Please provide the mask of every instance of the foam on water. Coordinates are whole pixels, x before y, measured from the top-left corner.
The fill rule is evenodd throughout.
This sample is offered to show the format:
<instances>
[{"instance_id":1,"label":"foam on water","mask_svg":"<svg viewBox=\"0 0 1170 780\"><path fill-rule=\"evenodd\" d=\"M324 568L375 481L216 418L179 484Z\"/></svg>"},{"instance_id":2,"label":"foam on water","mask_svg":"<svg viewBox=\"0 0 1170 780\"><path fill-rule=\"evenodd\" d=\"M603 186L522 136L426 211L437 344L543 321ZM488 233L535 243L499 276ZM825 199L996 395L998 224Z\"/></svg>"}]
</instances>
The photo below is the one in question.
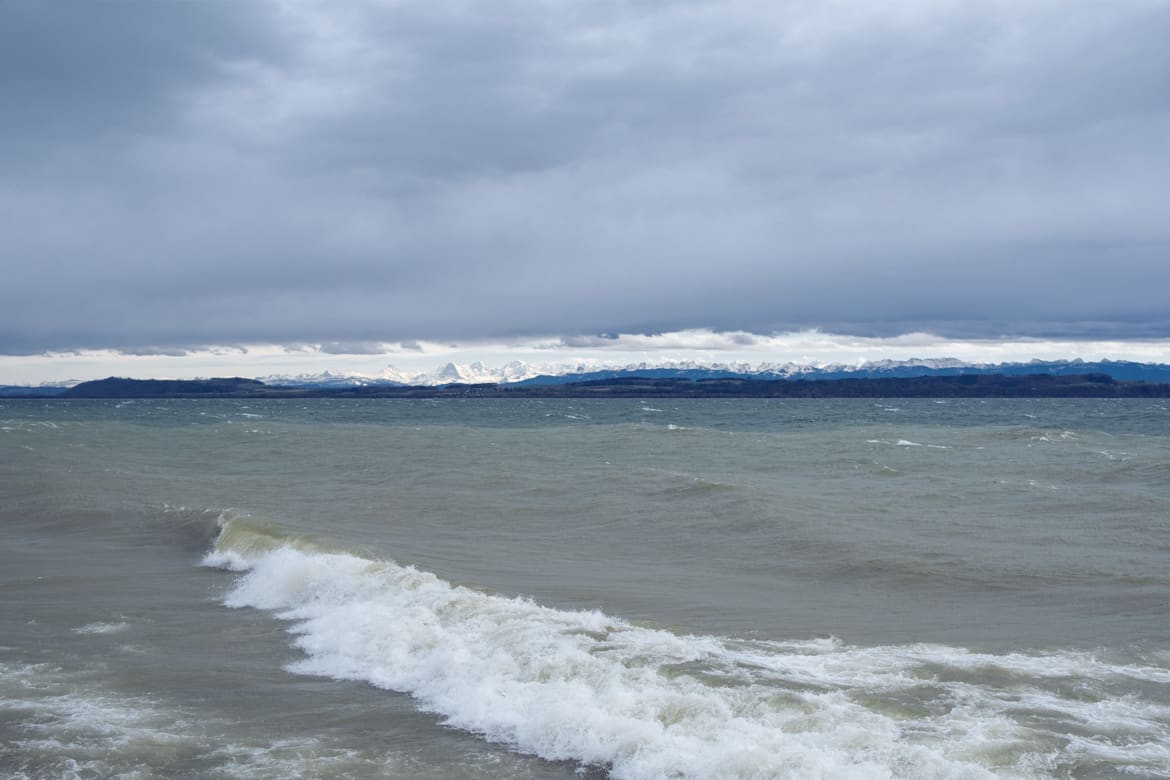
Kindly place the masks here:
<instances>
[{"instance_id":1,"label":"foam on water","mask_svg":"<svg viewBox=\"0 0 1170 780\"><path fill-rule=\"evenodd\" d=\"M94 634L109 634L123 632L129 628L129 624L125 622L93 622L73 629L73 633L81 635Z\"/></svg>"},{"instance_id":2,"label":"foam on water","mask_svg":"<svg viewBox=\"0 0 1170 780\"><path fill-rule=\"evenodd\" d=\"M0 750L0 776L8 778L155 778L183 776L253 780L283 780L290 777L341 777L359 773L371 775L397 770L402 762L394 753L360 755L351 750L333 748L314 737L258 741L231 734L231 725L167 705L157 699L113 692L94 682L92 674L45 664L0 664Z\"/></svg>"},{"instance_id":3,"label":"foam on water","mask_svg":"<svg viewBox=\"0 0 1170 780\"><path fill-rule=\"evenodd\" d=\"M924 447L930 449L950 449L950 447L943 445L925 444L905 439L900 439L896 441L895 445L901 447Z\"/></svg>"},{"instance_id":4,"label":"foam on water","mask_svg":"<svg viewBox=\"0 0 1170 780\"><path fill-rule=\"evenodd\" d=\"M783 642L686 635L636 625L596 611L565 611L454 585L422 570L351 553L318 548L228 519L205 564L242 573L224 599L228 606L271 610L288 622L304 657L288 667L291 672L354 680L410 694L427 710L438 713L451 725L545 758L603 767L615 778L922 777L1062 776L1082 772L1170 777L1170 710L1142 697L1155 687L1164 701L1170 673L1165 663L1116 662L1086 652L983 654L941 645L859 647L833 639Z\"/></svg>"}]
</instances>

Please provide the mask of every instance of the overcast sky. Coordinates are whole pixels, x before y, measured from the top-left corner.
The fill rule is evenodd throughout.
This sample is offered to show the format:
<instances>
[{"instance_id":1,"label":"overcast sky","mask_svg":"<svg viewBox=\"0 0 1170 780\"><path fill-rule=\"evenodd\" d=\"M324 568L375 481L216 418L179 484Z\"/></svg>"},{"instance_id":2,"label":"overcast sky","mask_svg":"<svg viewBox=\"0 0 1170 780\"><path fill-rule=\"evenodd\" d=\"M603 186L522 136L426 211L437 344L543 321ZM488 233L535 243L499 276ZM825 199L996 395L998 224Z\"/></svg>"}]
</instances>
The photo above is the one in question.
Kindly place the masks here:
<instances>
[{"instance_id":1,"label":"overcast sky","mask_svg":"<svg viewBox=\"0 0 1170 780\"><path fill-rule=\"evenodd\" d=\"M80 350L178 351L211 345L316 344L357 354L372 343L508 340L690 331L770 334L813 329L868 338L923 332L950 339L1025 338L1107 340L1170 339L1170 1L955 1L547 0L331 2L0 0L0 355Z\"/></svg>"}]
</instances>

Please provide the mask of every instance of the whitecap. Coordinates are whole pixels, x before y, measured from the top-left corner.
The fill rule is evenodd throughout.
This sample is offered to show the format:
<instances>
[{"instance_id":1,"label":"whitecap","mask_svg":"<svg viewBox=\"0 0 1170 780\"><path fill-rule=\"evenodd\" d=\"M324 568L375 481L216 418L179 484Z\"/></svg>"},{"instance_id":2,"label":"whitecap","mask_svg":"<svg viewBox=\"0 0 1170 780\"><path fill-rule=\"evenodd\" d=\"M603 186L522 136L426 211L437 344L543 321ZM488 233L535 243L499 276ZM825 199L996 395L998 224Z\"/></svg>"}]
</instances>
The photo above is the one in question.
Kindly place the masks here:
<instances>
[{"instance_id":1,"label":"whitecap","mask_svg":"<svg viewBox=\"0 0 1170 780\"><path fill-rule=\"evenodd\" d=\"M81 635L92 634L109 634L123 632L129 628L129 623L125 622L94 622L73 629L73 633Z\"/></svg>"},{"instance_id":2,"label":"whitecap","mask_svg":"<svg viewBox=\"0 0 1170 780\"><path fill-rule=\"evenodd\" d=\"M898 439L895 444L902 447L922 447L930 449L950 449L952 448L946 445L929 444L925 444L903 439Z\"/></svg>"},{"instance_id":3,"label":"whitecap","mask_svg":"<svg viewBox=\"0 0 1170 780\"><path fill-rule=\"evenodd\" d=\"M773 642L681 634L639 626L598 611L567 611L456 586L428 572L386 560L272 544L234 548L225 536L204 562L243 572L223 600L228 607L266 609L287 622L303 657L286 668L295 673L359 681L412 695L424 709L440 714L446 724L548 759L604 767L616 779L712 777L991 777L1005 774L1068 773L1086 761L1117 769L1113 753L1088 741L1070 753L1068 733L1103 729L1109 740L1134 746L1125 764L1151 770L1167 746L1166 709L1131 694L1064 693L1059 681L1070 676L1113 687L1132 679L1146 686L1170 684L1170 668L1114 664L1085 653L985 655L942 645L860 647L833 640Z\"/></svg>"}]
</instances>

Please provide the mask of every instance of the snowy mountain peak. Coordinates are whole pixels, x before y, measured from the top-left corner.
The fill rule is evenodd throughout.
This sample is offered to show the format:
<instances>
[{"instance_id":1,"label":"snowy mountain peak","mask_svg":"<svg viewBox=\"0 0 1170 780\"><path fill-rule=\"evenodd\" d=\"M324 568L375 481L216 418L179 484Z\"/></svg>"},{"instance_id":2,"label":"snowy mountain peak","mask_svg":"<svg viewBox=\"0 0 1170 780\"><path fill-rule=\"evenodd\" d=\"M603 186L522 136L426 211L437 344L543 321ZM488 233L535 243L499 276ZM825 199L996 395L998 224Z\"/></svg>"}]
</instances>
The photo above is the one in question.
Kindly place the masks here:
<instances>
[{"instance_id":1,"label":"snowy mountain peak","mask_svg":"<svg viewBox=\"0 0 1170 780\"><path fill-rule=\"evenodd\" d=\"M1024 363L987 364L966 362L955 358L914 358L906 360L875 360L852 364L808 364L764 362L754 365L745 362L703 363L692 360L649 362L623 364L589 361L534 366L517 359L497 367L490 367L481 361L464 364L450 362L430 372L411 372L388 366L374 376L350 372L261 377L265 383L340 387L379 384L433 386L449 384L508 383L535 381L555 383L642 375L667 376L680 378L731 377L766 379L831 379L855 377L883 377L970 373L998 373L1013 374L1036 373L1062 374L1096 372L1108 373L1118 379L1170 380L1170 366L1112 361L1086 362L1079 359L1063 361L1031 361Z\"/></svg>"}]
</instances>

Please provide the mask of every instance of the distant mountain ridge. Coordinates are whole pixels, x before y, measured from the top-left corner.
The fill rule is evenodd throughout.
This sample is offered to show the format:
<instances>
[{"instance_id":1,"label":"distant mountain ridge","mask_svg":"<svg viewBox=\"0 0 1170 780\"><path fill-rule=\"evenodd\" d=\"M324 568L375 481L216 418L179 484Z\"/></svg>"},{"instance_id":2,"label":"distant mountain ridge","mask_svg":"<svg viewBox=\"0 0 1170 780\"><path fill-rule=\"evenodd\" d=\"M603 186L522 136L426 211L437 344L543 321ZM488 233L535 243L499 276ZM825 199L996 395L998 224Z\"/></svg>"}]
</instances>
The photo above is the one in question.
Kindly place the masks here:
<instances>
[{"instance_id":1,"label":"distant mountain ridge","mask_svg":"<svg viewBox=\"0 0 1170 780\"><path fill-rule=\"evenodd\" d=\"M377 376L329 373L310 375L261 377L265 384L298 387L339 388L377 385L434 386L483 383L532 385L561 384L631 378L809 380L908 378L927 376L990 375L1020 376L1043 374L1055 376L1103 374L1120 381L1170 382L1170 365L1129 361L1088 361L1078 360L1017 362L994 364L971 363L952 358L871 361L860 365L834 364L821 366L791 363L702 363L691 361L646 362L615 367L599 367L593 364L571 363L556 365L532 366L521 361L513 361L493 369L480 362L465 364L450 363L432 372L408 373L389 366Z\"/></svg>"},{"instance_id":2,"label":"distant mountain ridge","mask_svg":"<svg viewBox=\"0 0 1170 780\"><path fill-rule=\"evenodd\" d=\"M1116 380L1105 374L1071 375L1033 374L1011 376L1002 374L974 374L935 376L857 378L785 381L776 379L644 377L625 376L612 379L550 384L506 383L452 384L430 386L386 384L333 388L267 385L254 379L220 378L201 380L144 380L113 378L82 383L66 390L60 399L195 398L303 398L400 398L518 398L876 398L880 397L931 398L1026 398L1170 398L1170 383Z\"/></svg>"},{"instance_id":3,"label":"distant mountain ridge","mask_svg":"<svg viewBox=\"0 0 1170 780\"><path fill-rule=\"evenodd\" d=\"M558 385L631 379L725 380L830 380L1002 375L1007 376L1047 375L1051 376L1104 375L1118 381L1170 382L1170 364L1127 361L1039 360L993 364L967 362L952 358L871 361L860 365L832 364L819 366L793 363L701 363L694 361L647 362L609 367L588 363L570 363L535 366L517 360L494 368L479 362L467 364L450 363L432 372L409 373L389 366L377 375L325 372L317 374L273 375L257 378L266 386L318 390L334 390L387 387L438 387L450 385L489 384L524 386ZM22 386L0 385L0 397L54 397L64 395L75 382ZM193 380L143 380L176 382Z\"/></svg>"}]
</instances>

